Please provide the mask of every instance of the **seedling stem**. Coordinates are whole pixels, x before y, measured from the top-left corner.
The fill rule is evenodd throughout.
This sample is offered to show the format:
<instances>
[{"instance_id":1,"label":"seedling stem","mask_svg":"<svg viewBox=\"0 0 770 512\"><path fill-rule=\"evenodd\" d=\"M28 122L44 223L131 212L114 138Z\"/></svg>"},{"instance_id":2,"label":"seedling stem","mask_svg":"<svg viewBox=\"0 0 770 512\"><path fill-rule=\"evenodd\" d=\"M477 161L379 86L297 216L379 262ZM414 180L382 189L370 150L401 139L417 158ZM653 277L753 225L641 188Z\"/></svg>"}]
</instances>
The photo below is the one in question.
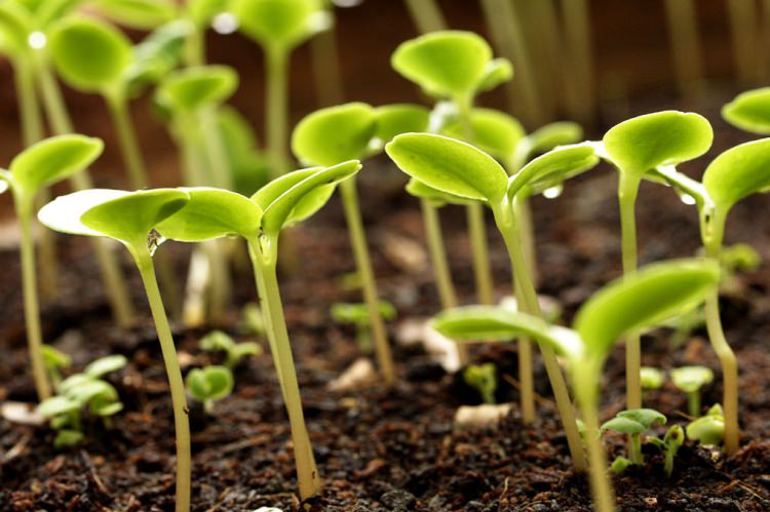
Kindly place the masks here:
<instances>
[{"instance_id":1,"label":"seedling stem","mask_svg":"<svg viewBox=\"0 0 770 512\"><path fill-rule=\"evenodd\" d=\"M442 30L446 29L446 22L436 0L405 0L408 9L420 33L425 33Z\"/></svg>"},{"instance_id":2,"label":"seedling stem","mask_svg":"<svg viewBox=\"0 0 770 512\"><path fill-rule=\"evenodd\" d=\"M129 184L133 189L138 190L148 187L146 167L141 154L137 140L135 129L131 120L126 101L122 94L113 94L105 98L117 135L122 154L129 176Z\"/></svg>"},{"instance_id":3,"label":"seedling stem","mask_svg":"<svg viewBox=\"0 0 770 512\"><path fill-rule=\"evenodd\" d=\"M274 178L284 173L288 165L289 158L287 153L288 149L288 68L289 64L288 51L281 46L273 45L266 49L267 82L266 97L267 138L268 154L271 162L270 171L270 177Z\"/></svg>"}]
</instances>

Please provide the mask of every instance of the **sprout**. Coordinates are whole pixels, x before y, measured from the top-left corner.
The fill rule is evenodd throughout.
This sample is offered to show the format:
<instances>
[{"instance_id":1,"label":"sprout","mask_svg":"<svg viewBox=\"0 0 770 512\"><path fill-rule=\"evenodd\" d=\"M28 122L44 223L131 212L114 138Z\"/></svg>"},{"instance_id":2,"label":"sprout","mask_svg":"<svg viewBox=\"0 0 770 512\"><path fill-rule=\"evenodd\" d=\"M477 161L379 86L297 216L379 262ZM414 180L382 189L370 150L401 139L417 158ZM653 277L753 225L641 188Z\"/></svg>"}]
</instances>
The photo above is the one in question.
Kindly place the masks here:
<instances>
[{"instance_id":1,"label":"sprout","mask_svg":"<svg viewBox=\"0 0 770 512\"><path fill-rule=\"evenodd\" d=\"M642 451L642 439L641 435L653 428L656 424L663 425L667 424L667 418L659 412L653 409L643 409L633 409L621 411L612 419L601 425L601 432L611 430L628 435L629 439L628 448L629 461L633 464L640 465L644 463Z\"/></svg>"},{"instance_id":2,"label":"sprout","mask_svg":"<svg viewBox=\"0 0 770 512\"><path fill-rule=\"evenodd\" d=\"M73 193L56 199L42 208L38 215L41 222L50 228L63 233L113 238L123 244L131 255L141 276L152 313L161 347L171 394L175 423L177 459L176 492L176 511L181 512L188 511L190 506L190 436L184 385L171 331L157 283L152 255L157 247L157 237L153 236L155 228L159 223L185 206L191 195L181 190L165 189L131 192L102 189L93 189Z\"/></svg>"},{"instance_id":3,"label":"sprout","mask_svg":"<svg viewBox=\"0 0 770 512\"><path fill-rule=\"evenodd\" d=\"M664 469L668 477L673 473L674 465L674 459L679 449L684 444L685 434L684 429L679 425L674 425L668 429L664 437L664 458L665 456Z\"/></svg>"},{"instance_id":4,"label":"sprout","mask_svg":"<svg viewBox=\"0 0 770 512\"><path fill-rule=\"evenodd\" d=\"M236 343L232 337L221 331L212 331L201 339L200 344L201 349L210 352L226 352L226 357L224 365L229 369L233 369L238 366L245 357L252 356L257 356L262 354L262 348L257 342L244 342Z\"/></svg>"},{"instance_id":5,"label":"sprout","mask_svg":"<svg viewBox=\"0 0 770 512\"><path fill-rule=\"evenodd\" d=\"M52 384L54 389L58 389L60 383L62 379L61 373L61 369L67 368L72 364L71 357L67 354L58 350L50 345L42 345L41 347L45 368Z\"/></svg>"},{"instance_id":6,"label":"sprout","mask_svg":"<svg viewBox=\"0 0 770 512\"><path fill-rule=\"evenodd\" d=\"M190 395L196 400L203 403L205 412L212 415L215 401L225 398L231 394L234 386L234 381L231 369L224 366L208 366L201 369L197 368L190 371L185 380L187 389Z\"/></svg>"},{"instance_id":7,"label":"sprout","mask_svg":"<svg viewBox=\"0 0 770 512\"><path fill-rule=\"evenodd\" d=\"M529 336L551 347L567 359L573 387L585 426L584 440L588 449L594 503L598 512L607 512L615 510L613 493L606 476L606 457L599 440L598 407L598 393L602 367L613 346L623 334L659 324L661 320L698 305L718 286L719 268L715 262L701 259L686 259L651 265L606 286L581 307L575 318L573 330L548 324L538 317L522 312L512 312L506 308L478 306L459 308L442 313L434 321L435 327L442 333L458 341L505 341L521 335Z\"/></svg>"},{"instance_id":8,"label":"sprout","mask_svg":"<svg viewBox=\"0 0 770 512\"><path fill-rule=\"evenodd\" d=\"M703 366L687 366L675 369L671 371L671 377L674 384L678 389L686 393L688 398L688 412L691 417L699 417L701 408L701 388L713 381L714 376L711 369Z\"/></svg>"},{"instance_id":9,"label":"sprout","mask_svg":"<svg viewBox=\"0 0 770 512\"><path fill-rule=\"evenodd\" d=\"M17 156L11 163L9 170L0 170L0 179L13 194L15 210L21 227L21 259L25 322L33 376L37 393L41 401L51 396L51 388L47 378L42 352L42 338L38 300L35 249L32 231L32 226L36 197L46 188L83 170L100 155L103 149L103 143L98 139L72 135L49 138L32 146Z\"/></svg>"},{"instance_id":10,"label":"sprout","mask_svg":"<svg viewBox=\"0 0 770 512\"><path fill-rule=\"evenodd\" d=\"M722 108L722 117L731 124L743 130L753 133L763 135L770 135L770 87L765 87L748 91L739 94L735 99Z\"/></svg>"},{"instance_id":11,"label":"sprout","mask_svg":"<svg viewBox=\"0 0 770 512\"><path fill-rule=\"evenodd\" d=\"M360 349L365 353L371 353L373 347L372 342L372 331L371 316L369 312L369 308L367 304L343 303L336 303L332 305L330 312L333 319L339 323L355 325L356 331L356 339ZM386 321L392 321L396 316L396 310L392 304L383 300L379 300L379 314L382 319Z\"/></svg>"},{"instance_id":12,"label":"sprout","mask_svg":"<svg viewBox=\"0 0 770 512\"><path fill-rule=\"evenodd\" d=\"M244 332L254 335L263 335L266 331L265 317L259 305L252 303L248 303L243 308L241 314L242 315L241 328Z\"/></svg>"},{"instance_id":13,"label":"sprout","mask_svg":"<svg viewBox=\"0 0 770 512\"><path fill-rule=\"evenodd\" d=\"M652 367L646 367L644 366L640 368L640 383L643 390L655 390L661 388L665 380L665 374L662 370Z\"/></svg>"},{"instance_id":14,"label":"sprout","mask_svg":"<svg viewBox=\"0 0 770 512\"><path fill-rule=\"evenodd\" d=\"M726 429L725 419L722 408L720 404L716 404L709 409L705 416L698 418L687 425L686 430L687 438L693 441L697 441L703 445L716 446L720 444L725 439Z\"/></svg>"},{"instance_id":15,"label":"sprout","mask_svg":"<svg viewBox=\"0 0 770 512\"><path fill-rule=\"evenodd\" d=\"M495 394L497 387L497 369L494 363L486 363L481 365L469 365L463 372L463 378L466 383L478 391L484 403L489 404L496 404Z\"/></svg>"},{"instance_id":16,"label":"sprout","mask_svg":"<svg viewBox=\"0 0 770 512\"><path fill-rule=\"evenodd\" d=\"M83 373L88 376L97 379L109 373L115 372L125 367L128 361L124 355L111 355L94 360L85 368Z\"/></svg>"},{"instance_id":17,"label":"sprout","mask_svg":"<svg viewBox=\"0 0 770 512\"><path fill-rule=\"evenodd\" d=\"M709 121L697 114L672 111L665 111L636 117L621 123L610 129L603 138L604 148L610 161L617 169L619 174L618 194L621 222L623 273L632 272L637 266L637 249L635 215L635 205L640 183L645 175L659 166L674 165L693 159L705 153L711 145L713 134ZM639 381L639 372L641 353L638 333L632 333L626 344L626 355L627 407L632 408L641 408L641 389Z\"/></svg>"}]
</instances>

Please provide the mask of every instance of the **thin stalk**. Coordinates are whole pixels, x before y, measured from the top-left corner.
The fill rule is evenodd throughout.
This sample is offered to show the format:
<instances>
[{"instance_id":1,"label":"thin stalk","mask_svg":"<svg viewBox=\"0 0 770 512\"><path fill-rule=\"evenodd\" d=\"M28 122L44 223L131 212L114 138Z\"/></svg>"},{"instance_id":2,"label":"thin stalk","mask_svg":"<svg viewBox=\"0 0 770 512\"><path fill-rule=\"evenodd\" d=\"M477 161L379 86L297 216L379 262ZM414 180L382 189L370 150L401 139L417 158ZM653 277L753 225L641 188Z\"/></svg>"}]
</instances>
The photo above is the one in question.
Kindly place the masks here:
<instances>
[{"instance_id":1,"label":"thin stalk","mask_svg":"<svg viewBox=\"0 0 770 512\"><path fill-rule=\"evenodd\" d=\"M277 239L264 236L257 240L249 241L249 248L262 309L266 320L267 332L275 367L279 380L290 423L292 440L294 449L300 498L304 500L318 493L323 486L316 465L312 448L304 418L298 381L285 319L276 272L277 256Z\"/></svg>"},{"instance_id":2,"label":"thin stalk","mask_svg":"<svg viewBox=\"0 0 770 512\"><path fill-rule=\"evenodd\" d=\"M744 83L751 83L756 80L759 69L756 63L755 51L758 41L758 30L756 6L754 0L728 0L728 15L732 39L734 60L738 80Z\"/></svg>"},{"instance_id":3,"label":"thin stalk","mask_svg":"<svg viewBox=\"0 0 770 512\"><path fill-rule=\"evenodd\" d=\"M517 220L509 203L494 209L495 219L508 251L510 259L515 282L515 288L521 311L537 316L542 317L536 291L527 269L526 259L520 241L520 233ZM547 374L554 393L555 402L560 415L568 445L575 469L579 471L586 470L587 466L575 414L564 377L553 349L547 345L539 344Z\"/></svg>"},{"instance_id":4,"label":"thin stalk","mask_svg":"<svg viewBox=\"0 0 770 512\"><path fill-rule=\"evenodd\" d=\"M273 46L266 48L267 82L266 94L267 146L268 156L270 160L270 179L274 178L284 173L288 166L289 158L287 153L288 149L288 90L289 52L283 48Z\"/></svg>"},{"instance_id":5,"label":"thin stalk","mask_svg":"<svg viewBox=\"0 0 770 512\"><path fill-rule=\"evenodd\" d=\"M438 209L427 200L420 200L426 234L427 243L442 310L446 310L456 307L458 303L457 295L452 278L445 247ZM468 360L468 348L462 344L456 344L460 364L465 365Z\"/></svg>"},{"instance_id":6,"label":"thin stalk","mask_svg":"<svg viewBox=\"0 0 770 512\"><path fill-rule=\"evenodd\" d=\"M42 352L42 335L37 290L37 281L35 265L35 251L32 230L33 202L16 194L16 208L21 230L21 242L20 247L22 270L22 284L23 290L25 323L29 354L32 366L32 371L39 402L51 397L51 387L47 377Z\"/></svg>"},{"instance_id":7,"label":"thin stalk","mask_svg":"<svg viewBox=\"0 0 770 512\"><path fill-rule=\"evenodd\" d=\"M387 386L391 386L395 379L394 363L385 325L380 310L378 292L369 252L359 204L355 178L353 177L342 182L339 186L351 244L358 274L361 280L363 295L368 310L372 336L380 370Z\"/></svg>"},{"instance_id":8,"label":"thin stalk","mask_svg":"<svg viewBox=\"0 0 770 512\"><path fill-rule=\"evenodd\" d=\"M640 465L644 463L643 455L641 449L641 439L640 434L636 433L629 434L629 457L631 461L635 464Z\"/></svg>"},{"instance_id":9,"label":"thin stalk","mask_svg":"<svg viewBox=\"0 0 770 512\"><path fill-rule=\"evenodd\" d=\"M146 188L149 182L144 161L138 143L136 133L125 98L121 95L117 94L104 97L117 135L119 144L128 175L130 185L133 189L138 190Z\"/></svg>"},{"instance_id":10,"label":"thin stalk","mask_svg":"<svg viewBox=\"0 0 770 512\"><path fill-rule=\"evenodd\" d=\"M568 102L567 109L572 117L584 123L588 123L593 120L596 109L594 75L594 68L591 44L591 30L588 0L561 0L564 23L565 45L568 51L566 61L569 65L571 79L565 93L565 98Z\"/></svg>"},{"instance_id":11,"label":"thin stalk","mask_svg":"<svg viewBox=\"0 0 770 512\"><path fill-rule=\"evenodd\" d=\"M310 42L314 75L318 100L321 107L325 107L342 103L344 95L341 80L341 74L335 24L330 29L322 32L313 37Z\"/></svg>"},{"instance_id":12,"label":"thin stalk","mask_svg":"<svg viewBox=\"0 0 770 512\"><path fill-rule=\"evenodd\" d=\"M176 451L176 512L189 512L191 496L191 444L188 411L184 384L170 327L158 286L152 258L146 248L142 247L131 251L134 257L144 285L160 343L171 395L175 427Z\"/></svg>"},{"instance_id":13,"label":"thin stalk","mask_svg":"<svg viewBox=\"0 0 770 512\"><path fill-rule=\"evenodd\" d=\"M698 391L689 392L687 393L688 407L688 412L691 416L696 418L700 416L701 406L701 397L699 389Z\"/></svg>"},{"instance_id":14,"label":"thin stalk","mask_svg":"<svg viewBox=\"0 0 770 512\"><path fill-rule=\"evenodd\" d=\"M537 288L538 278L538 272L536 250L534 236L534 227L529 198L523 197L513 202L514 216L519 220L522 247L533 283Z\"/></svg>"},{"instance_id":15,"label":"thin stalk","mask_svg":"<svg viewBox=\"0 0 770 512\"><path fill-rule=\"evenodd\" d=\"M694 0L666 0L665 4L675 72L680 93L685 97L691 100L697 100L701 93L701 81L703 76L702 65L702 55L698 31L696 11Z\"/></svg>"},{"instance_id":16,"label":"thin stalk","mask_svg":"<svg viewBox=\"0 0 770 512\"><path fill-rule=\"evenodd\" d=\"M115 321L121 327L128 327L133 323L135 316L134 308L129 295L127 285L115 255L111 250L108 240L101 238L94 238L92 242L105 286L105 289ZM59 88L48 66L39 57L36 61L38 82L42 95L47 116L54 132L59 135L73 133L72 124ZM74 190L83 190L93 188L93 184L87 170L73 175L70 180Z\"/></svg>"},{"instance_id":17,"label":"thin stalk","mask_svg":"<svg viewBox=\"0 0 770 512\"><path fill-rule=\"evenodd\" d=\"M420 33L426 33L434 31L444 30L447 26L446 22L440 8L435 0L405 0L407 8Z\"/></svg>"},{"instance_id":18,"label":"thin stalk","mask_svg":"<svg viewBox=\"0 0 770 512\"><path fill-rule=\"evenodd\" d=\"M628 173L620 173L618 193L621 225L623 271L625 276L637 270L637 249L635 207L639 184L639 178L628 176ZM626 346L626 379L627 409L640 409L642 402L642 396L640 372L641 364L641 355L640 338L638 332L627 335Z\"/></svg>"}]
</instances>

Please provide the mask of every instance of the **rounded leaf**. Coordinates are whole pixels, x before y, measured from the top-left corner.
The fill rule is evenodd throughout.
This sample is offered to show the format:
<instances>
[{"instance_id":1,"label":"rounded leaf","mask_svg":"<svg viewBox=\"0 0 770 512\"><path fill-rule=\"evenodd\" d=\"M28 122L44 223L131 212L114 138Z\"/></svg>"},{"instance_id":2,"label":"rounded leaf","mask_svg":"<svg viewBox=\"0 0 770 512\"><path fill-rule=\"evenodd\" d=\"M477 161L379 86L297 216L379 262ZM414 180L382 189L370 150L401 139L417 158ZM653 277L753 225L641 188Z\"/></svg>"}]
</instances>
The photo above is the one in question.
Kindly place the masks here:
<instances>
[{"instance_id":1,"label":"rounded leaf","mask_svg":"<svg viewBox=\"0 0 770 512\"><path fill-rule=\"evenodd\" d=\"M238 86L238 76L234 69L227 66L215 65L192 67L170 74L161 84L156 92L156 99L160 104L178 114L182 114L194 112L206 106L222 103L234 93Z\"/></svg>"},{"instance_id":2,"label":"rounded leaf","mask_svg":"<svg viewBox=\"0 0 770 512\"><path fill-rule=\"evenodd\" d=\"M234 381L232 373L229 369L223 366L208 366L201 369L194 369L189 372L186 378L186 385L191 395L199 401L218 400L227 396L232 392L234 385Z\"/></svg>"},{"instance_id":3,"label":"rounded leaf","mask_svg":"<svg viewBox=\"0 0 770 512\"><path fill-rule=\"evenodd\" d=\"M486 41L475 33L460 31L437 31L402 43L392 55L391 62L393 68L403 76L416 83L429 94L440 97L452 97L472 95L485 77L488 65L492 58L492 50Z\"/></svg>"},{"instance_id":4,"label":"rounded leaf","mask_svg":"<svg viewBox=\"0 0 770 512\"><path fill-rule=\"evenodd\" d=\"M664 425L668 422L666 416L656 410L648 408L637 408L635 409L630 409L621 411L616 415L619 417L629 419L637 422L644 426L646 430L657 424Z\"/></svg>"},{"instance_id":5,"label":"rounded leaf","mask_svg":"<svg viewBox=\"0 0 770 512\"><path fill-rule=\"evenodd\" d=\"M0 48L6 53L13 56L19 56L25 53L29 50L28 38L33 29L33 22L29 12L15 2L2 2L0 5Z\"/></svg>"},{"instance_id":6,"label":"rounded leaf","mask_svg":"<svg viewBox=\"0 0 770 512\"><path fill-rule=\"evenodd\" d=\"M674 111L663 111L633 118L616 125L607 132L603 139L608 154L620 171L631 173L640 177L646 172L660 165L672 165L693 159L705 153L710 148L713 138L713 132L710 124L705 118L697 114Z\"/></svg>"},{"instance_id":7,"label":"rounded leaf","mask_svg":"<svg viewBox=\"0 0 770 512\"><path fill-rule=\"evenodd\" d=\"M126 196L131 193L126 191L107 189L89 189L58 197L41 208L38 213L38 218L41 223L52 230L68 234L91 236L105 236L104 234L89 227L81 222L82 215L93 207L108 201Z\"/></svg>"},{"instance_id":8,"label":"rounded leaf","mask_svg":"<svg viewBox=\"0 0 770 512\"><path fill-rule=\"evenodd\" d=\"M145 85L157 82L177 66L182 59L187 39L194 28L189 22L178 20L166 24L156 29L141 42L134 47L134 61L126 72L125 79L130 95L137 95Z\"/></svg>"},{"instance_id":9,"label":"rounded leaf","mask_svg":"<svg viewBox=\"0 0 770 512\"><path fill-rule=\"evenodd\" d=\"M78 135L62 135L49 138L32 145L17 156L10 164L10 171L14 185L20 188L27 194L31 196L44 187L65 179L85 169L97 158L101 155L104 145L100 139Z\"/></svg>"},{"instance_id":10,"label":"rounded leaf","mask_svg":"<svg viewBox=\"0 0 770 512\"><path fill-rule=\"evenodd\" d=\"M617 432L627 434L637 434L645 432L647 429L644 425L632 419L623 417L616 417L609 420L601 425L601 431L611 430Z\"/></svg>"},{"instance_id":11,"label":"rounded leaf","mask_svg":"<svg viewBox=\"0 0 770 512\"><path fill-rule=\"evenodd\" d=\"M477 86L477 92L482 92L490 90L512 79L513 75L513 67L510 61L504 58L496 58L487 63L484 74L481 78Z\"/></svg>"},{"instance_id":12,"label":"rounded leaf","mask_svg":"<svg viewBox=\"0 0 770 512\"><path fill-rule=\"evenodd\" d=\"M703 184L717 207L725 211L729 210L735 203L752 194L767 191L770 186L770 137L738 145L720 154L708 166L703 177Z\"/></svg>"},{"instance_id":13,"label":"rounded leaf","mask_svg":"<svg viewBox=\"0 0 770 512\"><path fill-rule=\"evenodd\" d=\"M448 204L456 204L467 205L474 201L462 197L446 193L429 186L414 178L410 178L406 186L406 191L413 196L429 201L433 206L438 207Z\"/></svg>"},{"instance_id":14,"label":"rounded leaf","mask_svg":"<svg viewBox=\"0 0 770 512\"><path fill-rule=\"evenodd\" d=\"M377 126L375 137L382 142L388 142L401 133L414 132L423 132L428 130L430 118L430 110L420 105L404 103L400 104L393 104L381 106L375 109L376 121Z\"/></svg>"},{"instance_id":15,"label":"rounded leaf","mask_svg":"<svg viewBox=\"0 0 770 512\"><path fill-rule=\"evenodd\" d=\"M77 402L65 396L55 396L42 401L37 407L37 412L47 418L52 418L52 417L77 411L80 409L80 404Z\"/></svg>"},{"instance_id":16,"label":"rounded leaf","mask_svg":"<svg viewBox=\"0 0 770 512\"><path fill-rule=\"evenodd\" d=\"M476 108L471 111L471 124L472 136L469 141L466 136L466 128L459 122L454 122L444 127L442 134L455 138L467 140L478 147L506 164L510 162L514 155L517 147L525 135L524 129L518 120L508 114L494 109Z\"/></svg>"},{"instance_id":17,"label":"rounded leaf","mask_svg":"<svg viewBox=\"0 0 770 512\"><path fill-rule=\"evenodd\" d=\"M561 184L568 179L593 168L600 162L593 146L586 144L559 147L534 159L527 164L516 174L509 179L508 194L510 198L519 193L530 195L538 193Z\"/></svg>"},{"instance_id":18,"label":"rounded leaf","mask_svg":"<svg viewBox=\"0 0 770 512\"><path fill-rule=\"evenodd\" d=\"M291 48L313 33L328 26L331 22L321 8L321 4L316 0L235 0L233 6L234 12L239 21L241 31L265 47L274 46L284 48Z\"/></svg>"},{"instance_id":19,"label":"rounded leaf","mask_svg":"<svg viewBox=\"0 0 770 512\"><path fill-rule=\"evenodd\" d=\"M448 137L432 134L408 133L397 136L386 147L386 152L401 170L429 186L444 192L465 198L495 202L503 198L507 188L507 175L505 171L495 159L472 145Z\"/></svg>"},{"instance_id":20,"label":"rounded leaf","mask_svg":"<svg viewBox=\"0 0 770 512\"><path fill-rule=\"evenodd\" d=\"M764 87L739 94L734 100L724 106L721 112L722 116L726 121L735 126L746 131L758 134L766 135L770 134L770 87Z\"/></svg>"},{"instance_id":21,"label":"rounded leaf","mask_svg":"<svg viewBox=\"0 0 770 512\"><path fill-rule=\"evenodd\" d=\"M687 366L674 369L671 372L672 381L677 388L687 393L696 392L705 385L711 383L714 378L713 372L710 368L701 366Z\"/></svg>"},{"instance_id":22,"label":"rounded leaf","mask_svg":"<svg viewBox=\"0 0 770 512\"><path fill-rule=\"evenodd\" d=\"M177 11L174 3L169 0L98 0L92 3L96 9L110 19L120 24L137 29L153 29L174 19Z\"/></svg>"},{"instance_id":23,"label":"rounded leaf","mask_svg":"<svg viewBox=\"0 0 770 512\"><path fill-rule=\"evenodd\" d=\"M548 124L527 135L526 140L528 153L531 154L543 153L551 150L558 146L579 143L583 137L583 130L581 126L575 122L563 121Z\"/></svg>"},{"instance_id":24,"label":"rounded leaf","mask_svg":"<svg viewBox=\"0 0 770 512\"><path fill-rule=\"evenodd\" d=\"M311 165L331 166L344 161L363 158L366 154L376 130L376 119L375 110L365 103L355 102L318 110L302 119L293 131L291 142L293 152L303 163Z\"/></svg>"},{"instance_id":25,"label":"rounded leaf","mask_svg":"<svg viewBox=\"0 0 770 512\"><path fill-rule=\"evenodd\" d=\"M128 38L115 27L91 18L73 17L58 23L50 33L48 47L54 64L59 74L69 85L84 92L103 93L110 89L120 86L126 71L133 61L132 45Z\"/></svg>"},{"instance_id":26,"label":"rounded leaf","mask_svg":"<svg viewBox=\"0 0 770 512\"><path fill-rule=\"evenodd\" d=\"M128 361L124 355L111 355L109 356L103 357L93 361L84 369L84 373L95 378L99 378L108 373L117 371L125 367Z\"/></svg>"}]
</instances>

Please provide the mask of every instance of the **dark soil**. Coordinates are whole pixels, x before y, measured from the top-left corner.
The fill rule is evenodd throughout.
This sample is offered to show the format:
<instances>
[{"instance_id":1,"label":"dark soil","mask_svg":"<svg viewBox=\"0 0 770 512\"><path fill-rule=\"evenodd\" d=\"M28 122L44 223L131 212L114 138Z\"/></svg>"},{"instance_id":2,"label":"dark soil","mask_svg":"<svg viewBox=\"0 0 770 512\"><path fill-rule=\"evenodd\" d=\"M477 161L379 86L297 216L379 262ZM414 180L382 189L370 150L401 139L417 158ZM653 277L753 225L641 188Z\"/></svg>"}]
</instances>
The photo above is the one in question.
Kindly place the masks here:
<instances>
[{"instance_id":1,"label":"dark soil","mask_svg":"<svg viewBox=\"0 0 770 512\"><path fill-rule=\"evenodd\" d=\"M565 440L556 417L542 369L538 369L541 417L534 425L522 425L516 406L495 431L454 432L453 416L458 405L478 402L478 398L417 348L397 347L399 383L392 391L377 386L343 394L325 392L325 386L360 355L352 331L332 323L327 310L334 301L357 300L355 291L346 291L338 278L353 269L339 205L334 202L316 218L293 232L293 244L303 263L281 281L298 366L305 411L326 489L306 505L311 511L389 512L412 511L590 511L590 495L585 477L571 471ZM109 430L91 421L86 443L76 448L55 452L50 429L19 426L0 418L0 511L173 511L173 427L170 404L159 348L149 321L127 332L112 327L88 242L62 236L62 281L66 286L61 299L44 307L45 338L73 355L76 370L97 356L121 352L131 360L127 368L111 377L126 407ZM661 456L650 450L644 468L634 468L614 480L623 511L770 511L770 356L765 346L770 324L770 266L764 264L756 273L740 275L722 304L727 335L740 357L743 449L731 459L688 443L680 452L672 478L664 477ZM249 360L236 374L236 393L216 405L214 418L192 409L194 511L248 511L266 505L291 510L298 506L288 425L269 354ZM597 288L620 274L619 241L614 172L604 167L570 185L560 200L534 200L540 260L540 290L563 303L566 319ZM375 162L361 180L370 240L383 296L396 303L401 320L433 314L438 307L428 268L404 264L404 241L423 245L421 218L416 204L401 192L402 178L382 162ZM644 262L694 254L698 246L696 212L656 185L644 186L639 201L640 259ZM4 271L0 301L0 400L33 401L34 393L27 370L16 250L0 251L0 266ZM718 376L704 394L704 406L717 402L721 396L719 367L703 332L697 331L683 347L671 349L666 330L646 338L644 364L667 368L688 364L708 364ZM729 242L748 241L767 259L770 254L768 232L758 220L766 218L767 198L759 197L737 207L730 222ZM473 300L472 277L461 211L447 209L442 214L458 287L466 301ZM516 348L512 344L475 347L474 360L497 362L502 376L498 400L516 402ZM621 347L606 366L602 414L608 418L623 407L623 356ZM647 395L647 404L664 412L672 422L685 423L686 398L670 386ZM198 349L198 341L208 330L179 330L175 332L178 348L189 368L213 361ZM507 294L509 274L501 242L490 226L494 266L499 295ZM255 298L250 274L238 275L237 307ZM189 247L169 244L161 249L172 253L183 276ZM146 312L139 282L127 259L124 268L132 278L136 302ZM717 139L721 148L746 138L724 128ZM225 329L241 338L234 313ZM620 454L623 440L609 437L608 447ZM697 175L704 164L690 166Z\"/></svg>"}]
</instances>

